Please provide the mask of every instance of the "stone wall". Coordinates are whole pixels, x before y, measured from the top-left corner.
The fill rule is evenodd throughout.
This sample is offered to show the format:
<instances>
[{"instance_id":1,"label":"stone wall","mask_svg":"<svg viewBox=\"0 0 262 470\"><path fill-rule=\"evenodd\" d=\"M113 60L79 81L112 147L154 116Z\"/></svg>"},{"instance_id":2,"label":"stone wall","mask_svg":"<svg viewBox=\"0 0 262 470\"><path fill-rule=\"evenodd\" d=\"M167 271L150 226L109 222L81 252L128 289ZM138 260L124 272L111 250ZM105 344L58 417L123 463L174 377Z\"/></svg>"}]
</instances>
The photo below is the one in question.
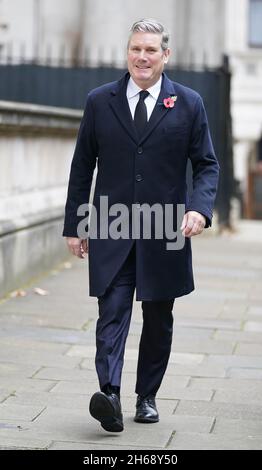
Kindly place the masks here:
<instances>
[{"instance_id":1,"label":"stone wall","mask_svg":"<svg viewBox=\"0 0 262 470\"><path fill-rule=\"evenodd\" d=\"M82 112L65 109L5 102L1 101L0 106L0 296L24 284L31 278L49 269L68 255L64 240L61 236L68 178L76 136Z\"/></svg>"}]
</instances>

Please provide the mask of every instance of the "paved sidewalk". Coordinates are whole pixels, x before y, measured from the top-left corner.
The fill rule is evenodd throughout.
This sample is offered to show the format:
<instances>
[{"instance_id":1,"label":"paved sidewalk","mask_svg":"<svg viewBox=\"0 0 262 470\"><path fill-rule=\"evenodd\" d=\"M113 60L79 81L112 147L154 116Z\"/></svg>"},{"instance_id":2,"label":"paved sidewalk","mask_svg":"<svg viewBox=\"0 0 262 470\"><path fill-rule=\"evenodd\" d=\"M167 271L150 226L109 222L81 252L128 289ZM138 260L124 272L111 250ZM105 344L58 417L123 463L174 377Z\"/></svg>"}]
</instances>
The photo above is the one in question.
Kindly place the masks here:
<instances>
[{"instance_id":1,"label":"paved sidewalk","mask_svg":"<svg viewBox=\"0 0 262 470\"><path fill-rule=\"evenodd\" d=\"M96 308L96 299L88 297L86 263L73 259L71 267L63 265L24 288L28 295L3 300L0 305L0 449L9 449L141 449L262 449L262 243L244 241L233 237L212 237L201 236L193 240L196 285L197 291L175 302L175 333L169 367L159 393L157 402L160 414L160 422L152 425L133 423L136 396L134 390L137 353L141 324L140 302L135 303L130 332L127 344L123 377L122 398L125 426L124 432L120 434L107 433L88 415L89 397L99 388L94 368ZM48 291L48 295L40 295L33 291L36 286Z\"/></svg>"}]
</instances>

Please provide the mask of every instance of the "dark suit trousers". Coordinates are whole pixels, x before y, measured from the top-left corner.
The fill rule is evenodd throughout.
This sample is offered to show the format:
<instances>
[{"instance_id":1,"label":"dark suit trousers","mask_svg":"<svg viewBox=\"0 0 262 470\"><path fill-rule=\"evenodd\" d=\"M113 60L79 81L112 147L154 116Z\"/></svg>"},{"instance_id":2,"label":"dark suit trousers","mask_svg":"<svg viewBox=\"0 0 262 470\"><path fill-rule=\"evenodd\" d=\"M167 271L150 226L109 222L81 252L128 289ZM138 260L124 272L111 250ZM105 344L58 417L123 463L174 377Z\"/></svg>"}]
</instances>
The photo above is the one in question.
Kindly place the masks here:
<instances>
[{"instance_id":1,"label":"dark suit trousers","mask_svg":"<svg viewBox=\"0 0 262 470\"><path fill-rule=\"evenodd\" d=\"M135 274L136 253L134 244L125 262L104 295L98 298L99 314L96 330L96 368L101 390L108 382L113 386L120 386L124 356L125 346L130 324L135 287L136 283ZM172 311L174 300L166 301L142 301L143 323L142 333L140 339L137 372L136 393L143 396L150 394L156 395L159 388L167 366L171 350L173 327L173 318Z\"/></svg>"}]
</instances>

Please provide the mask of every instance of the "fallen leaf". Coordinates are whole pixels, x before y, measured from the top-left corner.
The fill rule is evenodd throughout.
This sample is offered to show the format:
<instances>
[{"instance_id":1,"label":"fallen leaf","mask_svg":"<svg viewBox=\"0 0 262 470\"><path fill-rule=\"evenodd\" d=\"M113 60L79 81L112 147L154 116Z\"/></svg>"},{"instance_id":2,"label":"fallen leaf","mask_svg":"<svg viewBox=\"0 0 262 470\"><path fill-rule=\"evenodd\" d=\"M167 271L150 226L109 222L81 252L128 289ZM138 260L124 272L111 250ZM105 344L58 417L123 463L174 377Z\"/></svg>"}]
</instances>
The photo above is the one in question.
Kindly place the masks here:
<instances>
[{"instance_id":1,"label":"fallen leaf","mask_svg":"<svg viewBox=\"0 0 262 470\"><path fill-rule=\"evenodd\" d=\"M27 294L27 292L21 289L18 290L14 291L10 294L11 299L12 298L19 297L25 297Z\"/></svg>"},{"instance_id":2,"label":"fallen leaf","mask_svg":"<svg viewBox=\"0 0 262 470\"><path fill-rule=\"evenodd\" d=\"M37 287L36 288L35 286L34 291L36 294L44 296L49 294L49 292L41 288Z\"/></svg>"},{"instance_id":3,"label":"fallen leaf","mask_svg":"<svg viewBox=\"0 0 262 470\"><path fill-rule=\"evenodd\" d=\"M65 262L63 266L64 266L65 269L70 269L72 267L72 263L68 262Z\"/></svg>"}]
</instances>

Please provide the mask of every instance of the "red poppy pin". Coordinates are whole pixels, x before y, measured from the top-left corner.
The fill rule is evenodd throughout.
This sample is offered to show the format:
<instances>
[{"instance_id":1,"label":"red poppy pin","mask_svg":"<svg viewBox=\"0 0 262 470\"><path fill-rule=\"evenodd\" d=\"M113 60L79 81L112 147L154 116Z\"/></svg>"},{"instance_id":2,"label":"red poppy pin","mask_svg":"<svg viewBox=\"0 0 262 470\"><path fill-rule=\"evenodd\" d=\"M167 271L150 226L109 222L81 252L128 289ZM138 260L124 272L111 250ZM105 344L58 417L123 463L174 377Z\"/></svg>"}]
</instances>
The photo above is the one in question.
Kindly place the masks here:
<instances>
[{"instance_id":1,"label":"red poppy pin","mask_svg":"<svg viewBox=\"0 0 262 470\"><path fill-rule=\"evenodd\" d=\"M177 96L171 96L169 97L164 99L163 102L164 106L167 108L173 108L177 99Z\"/></svg>"}]
</instances>

